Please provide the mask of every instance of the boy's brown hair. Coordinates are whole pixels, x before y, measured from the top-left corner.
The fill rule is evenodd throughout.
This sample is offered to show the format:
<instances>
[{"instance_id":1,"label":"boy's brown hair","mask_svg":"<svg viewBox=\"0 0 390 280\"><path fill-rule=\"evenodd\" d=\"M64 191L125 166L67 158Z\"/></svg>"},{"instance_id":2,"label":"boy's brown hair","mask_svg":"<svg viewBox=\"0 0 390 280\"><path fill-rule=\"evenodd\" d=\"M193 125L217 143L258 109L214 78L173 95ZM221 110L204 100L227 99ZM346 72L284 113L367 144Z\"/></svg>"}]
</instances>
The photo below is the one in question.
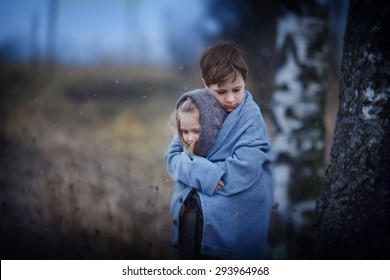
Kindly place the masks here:
<instances>
[{"instance_id":1,"label":"boy's brown hair","mask_svg":"<svg viewBox=\"0 0 390 280\"><path fill-rule=\"evenodd\" d=\"M241 74L245 82L246 82L248 75L249 70L247 61L245 56L238 46L233 43L227 42L219 42L214 45L206 49L202 55L200 59L200 66L204 83L208 86L215 84L221 84L233 75L234 75L234 79L239 72Z\"/></svg>"}]
</instances>

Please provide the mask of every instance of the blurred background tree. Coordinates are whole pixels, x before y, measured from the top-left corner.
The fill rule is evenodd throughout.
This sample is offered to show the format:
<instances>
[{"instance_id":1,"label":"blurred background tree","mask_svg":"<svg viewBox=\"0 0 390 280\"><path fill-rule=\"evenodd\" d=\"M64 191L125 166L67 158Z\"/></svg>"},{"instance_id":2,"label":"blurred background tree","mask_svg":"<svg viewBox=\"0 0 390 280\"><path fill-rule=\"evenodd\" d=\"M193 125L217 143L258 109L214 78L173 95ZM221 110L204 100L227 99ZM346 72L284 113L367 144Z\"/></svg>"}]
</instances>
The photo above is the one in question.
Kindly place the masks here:
<instances>
[{"instance_id":1,"label":"blurred background tree","mask_svg":"<svg viewBox=\"0 0 390 280\"><path fill-rule=\"evenodd\" d=\"M270 106L270 113L272 117L273 146L276 159L274 164L275 182L275 209L273 217L274 234L270 236L271 243L270 252L275 254L274 258L293 258L304 257L308 250L307 239L308 227L315 200L318 195L324 164L325 137L324 118L326 94L328 90L329 52L328 35L329 1L311 1L286 1L279 3L279 11L277 21L275 87ZM284 240L285 246L278 240ZM277 240L272 247L272 240Z\"/></svg>"}]
</instances>

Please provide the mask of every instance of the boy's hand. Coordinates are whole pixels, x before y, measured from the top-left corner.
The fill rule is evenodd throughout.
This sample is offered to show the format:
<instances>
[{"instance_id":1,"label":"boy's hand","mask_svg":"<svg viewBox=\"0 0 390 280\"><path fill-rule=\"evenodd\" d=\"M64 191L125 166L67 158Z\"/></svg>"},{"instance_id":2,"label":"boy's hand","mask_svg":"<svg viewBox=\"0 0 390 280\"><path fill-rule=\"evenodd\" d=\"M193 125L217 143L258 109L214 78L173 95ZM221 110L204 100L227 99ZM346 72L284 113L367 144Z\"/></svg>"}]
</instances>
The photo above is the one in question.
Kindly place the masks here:
<instances>
[{"instance_id":1,"label":"boy's hand","mask_svg":"<svg viewBox=\"0 0 390 280\"><path fill-rule=\"evenodd\" d=\"M225 184L221 181L219 181L217 187L216 186L215 191L217 191L221 190L224 185Z\"/></svg>"}]
</instances>

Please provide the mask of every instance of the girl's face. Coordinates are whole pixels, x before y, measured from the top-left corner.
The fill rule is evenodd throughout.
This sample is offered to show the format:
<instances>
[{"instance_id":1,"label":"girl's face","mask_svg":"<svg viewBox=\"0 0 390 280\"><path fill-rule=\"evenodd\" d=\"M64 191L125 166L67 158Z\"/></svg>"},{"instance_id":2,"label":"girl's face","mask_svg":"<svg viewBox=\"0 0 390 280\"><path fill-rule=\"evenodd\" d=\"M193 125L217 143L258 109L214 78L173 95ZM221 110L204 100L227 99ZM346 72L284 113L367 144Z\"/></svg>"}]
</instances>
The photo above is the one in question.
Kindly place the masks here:
<instances>
[{"instance_id":1,"label":"girl's face","mask_svg":"<svg viewBox=\"0 0 390 280\"><path fill-rule=\"evenodd\" d=\"M205 86L209 91L216 99L221 106L228 112L233 111L242 101L244 95L245 87L245 82L241 74L238 72L236 76L233 75L222 84L213 84L209 86L205 85Z\"/></svg>"},{"instance_id":2,"label":"girl's face","mask_svg":"<svg viewBox=\"0 0 390 280\"><path fill-rule=\"evenodd\" d=\"M180 115L180 126L181 132L184 142L188 145L189 145L198 140L200 132L201 127L199 121L199 116L198 112L181 112Z\"/></svg>"}]
</instances>

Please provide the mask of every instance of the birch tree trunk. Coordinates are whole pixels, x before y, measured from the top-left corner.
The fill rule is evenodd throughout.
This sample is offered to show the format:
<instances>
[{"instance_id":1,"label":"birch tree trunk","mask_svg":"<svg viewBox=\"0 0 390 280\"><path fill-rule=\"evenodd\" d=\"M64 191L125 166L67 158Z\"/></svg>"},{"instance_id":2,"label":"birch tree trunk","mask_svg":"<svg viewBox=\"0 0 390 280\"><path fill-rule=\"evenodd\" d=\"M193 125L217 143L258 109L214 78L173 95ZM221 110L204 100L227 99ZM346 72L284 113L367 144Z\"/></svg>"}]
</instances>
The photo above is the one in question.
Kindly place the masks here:
<instances>
[{"instance_id":1,"label":"birch tree trunk","mask_svg":"<svg viewBox=\"0 0 390 280\"><path fill-rule=\"evenodd\" d=\"M314 210L314 199L318 197L323 171L325 141L323 119L326 88L328 55L327 39L328 25L327 27L328 1L295 1L293 6L288 0L281 5L282 11L277 21L275 91L271 100L270 109L273 121L273 151L276 157L273 169L275 182L275 207L272 220L270 234L270 258L297 258L299 254L303 254L307 235L309 216Z\"/></svg>"},{"instance_id":2,"label":"birch tree trunk","mask_svg":"<svg viewBox=\"0 0 390 280\"><path fill-rule=\"evenodd\" d=\"M390 174L388 170L390 166L390 68L389 41L390 37L389 8L385 1L351 0L349 6L349 11L344 40L344 48L341 71L340 100L330 163L327 169L322 192L317 202L312 237L315 244L315 257L326 259L332 258L341 259L390 259Z\"/></svg>"}]
</instances>

